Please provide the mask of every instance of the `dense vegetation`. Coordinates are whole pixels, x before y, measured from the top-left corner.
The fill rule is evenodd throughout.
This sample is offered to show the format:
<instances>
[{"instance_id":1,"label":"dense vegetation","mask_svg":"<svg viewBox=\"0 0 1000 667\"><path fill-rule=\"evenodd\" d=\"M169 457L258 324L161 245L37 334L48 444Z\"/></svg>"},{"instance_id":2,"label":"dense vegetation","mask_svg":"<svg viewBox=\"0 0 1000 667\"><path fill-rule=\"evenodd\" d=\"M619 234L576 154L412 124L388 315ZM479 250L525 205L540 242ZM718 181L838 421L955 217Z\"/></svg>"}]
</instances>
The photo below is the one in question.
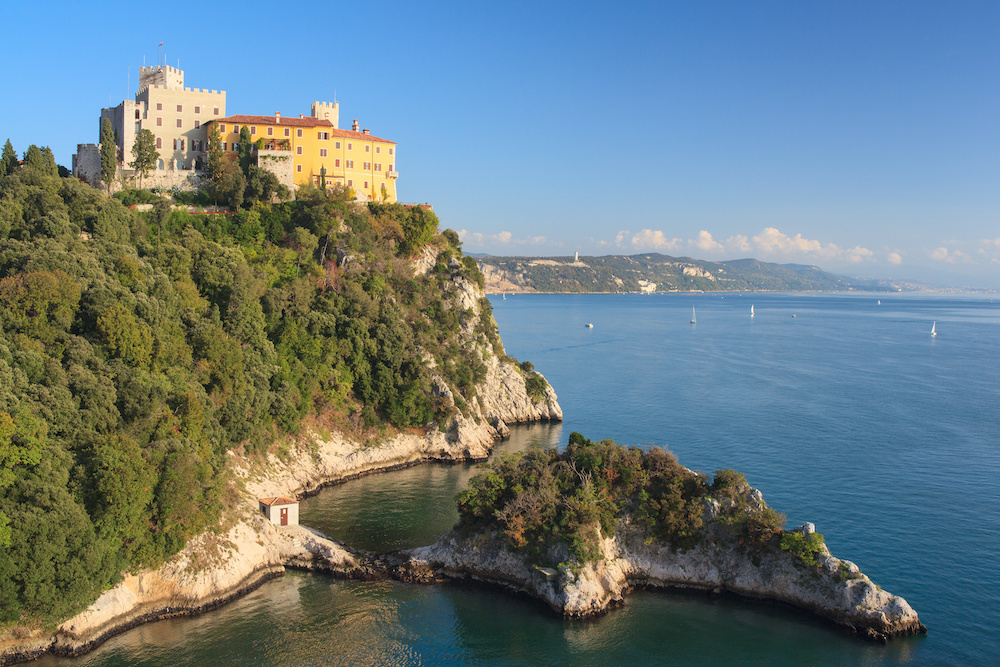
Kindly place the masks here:
<instances>
[{"instance_id":1,"label":"dense vegetation","mask_svg":"<svg viewBox=\"0 0 1000 667\"><path fill-rule=\"evenodd\" d=\"M600 538L611 536L624 516L645 529L651 540L661 541L676 549L688 549L704 538L706 506L717 502L718 514L711 520L724 528L725 532L749 551L779 544L786 550L797 550L795 555L814 554L822 545L822 536L805 540L781 540L784 516L747 498L750 489L743 475L731 470L718 470L711 485L705 476L682 467L673 454L657 447L645 452L635 447L625 448L608 439L595 443L574 432L562 454L552 447L499 458L470 480L469 488L457 497L460 518L459 531L497 530L511 548L524 552L533 563L555 565L564 560L586 563L600 558Z\"/></svg>"},{"instance_id":2,"label":"dense vegetation","mask_svg":"<svg viewBox=\"0 0 1000 667\"><path fill-rule=\"evenodd\" d=\"M436 216L430 209L393 204L357 206L343 189L301 189L297 201L272 205L260 200L230 215L189 213L147 193L126 192L113 199L75 179L60 177L50 150L29 147L21 163L8 143L0 168L0 624L59 620L89 603L125 570L158 563L179 550L192 535L216 525L224 508L236 501L225 476L226 453L234 448L250 456L300 428L304 417L367 435L369 429L445 426L457 411L466 411L485 372L484 356L503 353L489 309L461 310L450 297L459 278L483 284L475 263L462 256L455 232L438 233ZM429 275L415 275L411 258L431 246L437 264ZM121 201L152 200L152 210L139 214ZM455 400L436 390L441 375Z\"/></svg>"},{"instance_id":3,"label":"dense vegetation","mask_svg":"<svg viewBox=\"0 0 1000 667\"><path fill-rule=\"evenodd\" d=\"M654 253L629 256L580 257L578 261L568 257L537 258L519 257L482 257L477 260L482 267L491 267L504 272L519 287L554 293L637 292L641 290L640 280L655 283L657 291L898 291L885 281L855 279L823 272L815 266L783 265L750 259L716 262L674 257Z\"/></svg>"}]
</instances>

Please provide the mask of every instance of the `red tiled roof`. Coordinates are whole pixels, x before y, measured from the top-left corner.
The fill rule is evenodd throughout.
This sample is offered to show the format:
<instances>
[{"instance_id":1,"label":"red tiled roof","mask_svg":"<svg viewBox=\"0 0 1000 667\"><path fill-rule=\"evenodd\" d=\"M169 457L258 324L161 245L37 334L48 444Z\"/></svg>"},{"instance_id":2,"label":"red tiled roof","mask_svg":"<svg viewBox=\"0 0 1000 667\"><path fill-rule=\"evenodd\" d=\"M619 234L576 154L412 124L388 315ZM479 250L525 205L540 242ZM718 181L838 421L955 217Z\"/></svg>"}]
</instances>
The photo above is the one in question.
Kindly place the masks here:
<instances>
[{"instance_id":1,"label":"red tiled roof","mask_svg":"<svg viewBox=\"0 0 1000 667\"><path fill-rule=\"evenodd\" d=\"M281 116L279 121L276 116L234 115L219 119L211 119L215 122L223 122L239 124L286 125L296 127L328 127L332 128L332 124L329 120L310 117L289 117Z\"/></svg>"},{"instance_id":2,"label":"red tiled roof","mask_svg":"<svg viewBox=\"0 0 1000 667\"><path fill-rule=\"evenodd\" d=\"M362 141L373 141L395 145L396 142L365 133L342 129L333 129L332 124L329 120L310 117L280 117L280 121L274 116L236 115L213 120L209 122L218 122L238 124L254 124L299 127L328 127L331 136Z\"/></svg>"},{"instance_id":3,"label":"red tiled roof","mask_svg":"<svg viewBox=\"0 0 1000 667\"><path fill-rule=\"evenodd\" d=\"M259 499L259 502L265 505L271 506L282 505L288 505L297 504L298 501L294 499L286 497L274 497L270 498L265 498Z\"/></svg>"}]
</instances>

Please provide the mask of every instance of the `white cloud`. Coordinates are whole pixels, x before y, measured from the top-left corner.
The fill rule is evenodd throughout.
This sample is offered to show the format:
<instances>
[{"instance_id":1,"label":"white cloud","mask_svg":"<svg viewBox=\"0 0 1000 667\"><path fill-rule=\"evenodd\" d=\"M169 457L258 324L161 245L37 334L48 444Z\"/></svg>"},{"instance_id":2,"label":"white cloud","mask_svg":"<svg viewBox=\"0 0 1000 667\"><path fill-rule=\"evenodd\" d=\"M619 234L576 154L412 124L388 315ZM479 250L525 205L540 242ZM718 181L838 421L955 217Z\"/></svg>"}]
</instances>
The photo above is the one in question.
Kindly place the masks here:
<instances>
[{"instance_id":1,"label":"white cloud","mask_svg":"<svg viewBox=\"0 0 1000 667\"><path fill-rule=\"evenodd\" d=\"M656 230L645 229L632 237L631 244L636 248L650 248L670 250L676 250L680 248L682 243L682 239L676 238L668 239L662 231Z\"/></svg>"},{"instance_id":2,"label":"white cloud","mask_svg":"<svg viewBox=\"0 0 1000 667\"><path fill-rule=\"evenodd\" d=\"M627 230L623 230L618 232L615 239L615 245L622 247L624 246L624 242L630 232Z\"/></svg>"},{"instance_id":3,"label":"white cloud","mask_svg":"<svg viewBox=\"0 0 1000 667\"><path fill-rule=\"evenodd\" d=\"M515 238L512 232L508 231L502 231L496 234L485 234L478 232L470 232L467 230L463 229L458 231L459 237L463 244L476 247L513 245L514 246L537 245L550 245L549 240L544 236L536 236L519 239ZM560 245L562 244L550 244L552 245Z\"/></svg>"},{"instance_id":4,"label":"white cloud","mask_svg":"<svg viewBox=\"0 0 1000 667\"><path fill-rule=\"evenodd\" d=\"M938 248L931 253L931 258L937 261L949 261L949 252L947 248L942 246Z\"/></svg>"},{"instance_id":5,"label":"white cloud","mask_svg":"<svg viewBox=\"0 0 1000 667\"><path fill-rule=\"evenodd\" d=\"M897 265L902 264L902 258L900 254L895 252L892 252L887 255L887 260L890 264Z\"/></svg>"},{"instance_id":6,"label":"white cloud","mask_svg":"<svg viewBox=\"0 0 1000 667\"><path fill-rule=\"evenodd\" d=\"M726 241L726 245L731 252L744 253L748 253L752 251L753 247L750 243L748 237L744 235L735 235L730 237Z\"/></svg>"},{"instance_id":7,"label":"white cloud","mask_svg":"<svg viewBox=\"0 0 1000 667\"><path fill-rule=\"evenodd\" d=\"M712 236L708 231L703 230L699 232L697 239L690 242L700 250L708 252L720 252L725 249L723 245L715 241Z\"/></svg>"},{"instance_id":8,"label":"white cloud","mask_svg":"<svg viewBox=\"0 0 1000 667\"><path fill-rule=\"evenodd\" d=\"M844 258L847 261L853 263L859 263L874 256L874 253L870 250L859 245L845 251Z\"/></svg>"}]
</instances>

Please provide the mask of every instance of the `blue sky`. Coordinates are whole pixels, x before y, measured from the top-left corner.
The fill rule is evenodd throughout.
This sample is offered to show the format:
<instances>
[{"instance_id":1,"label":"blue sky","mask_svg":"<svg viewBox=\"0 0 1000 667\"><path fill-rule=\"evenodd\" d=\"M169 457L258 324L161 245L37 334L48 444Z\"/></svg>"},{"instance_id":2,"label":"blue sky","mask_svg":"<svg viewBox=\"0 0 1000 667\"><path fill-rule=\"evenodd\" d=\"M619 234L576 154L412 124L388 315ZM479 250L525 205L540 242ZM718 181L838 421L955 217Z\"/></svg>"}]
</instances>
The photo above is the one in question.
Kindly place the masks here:
<instances>
[{"instance_id":1,"label":"blue sky","mask_svg":"<svg viewBox=\"0 0 1000 667\"><path fill-rule=\"evenodd\" d=\"M707 0L700 2L325 3L321 5L249 1L227 6L136 3L18 3L3 10L8 30L0 48L0 69L6 90L0 108L0 141L9 136L19 153L32 143L51 145L59 162L68 166L77 143L97 142L99 109L135 93L138 65L154 63L162 40L167 63L185 70L186 86L226 90L229 114L308 113L312 100L339 100L342 128L356 118L374 134L398 141L399 199L433 203L443 225L461 231L466 251L524 255L625 254L653 251L712 260L746 257L811 264L842 273L1000 288L1000 3L989 1L764 2Z\"/></svg>"}]
</instances>

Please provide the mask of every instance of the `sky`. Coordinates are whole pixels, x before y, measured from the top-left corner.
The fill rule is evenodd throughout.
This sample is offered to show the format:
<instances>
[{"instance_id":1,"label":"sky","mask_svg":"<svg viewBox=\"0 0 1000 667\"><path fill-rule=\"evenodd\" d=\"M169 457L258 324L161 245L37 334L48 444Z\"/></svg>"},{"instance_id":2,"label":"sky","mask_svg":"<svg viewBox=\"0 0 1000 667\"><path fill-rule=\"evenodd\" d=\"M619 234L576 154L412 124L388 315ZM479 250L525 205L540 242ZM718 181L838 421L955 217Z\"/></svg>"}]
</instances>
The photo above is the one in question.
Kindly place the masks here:
<instances>
[{"instance_id":1,"label":"sky","mask_svg":"<svg viewBox=\"0 0 1000 667\"><path fill-rule=\"evenodd\" d=\"M989 0L812 1L566 2L329 2L318 5L247 1L232 5L74 2L10 3L3 10L8 37L0 43L0 73L5 89L0 106L0 142L8 136L19 154L31 144L51 146L59 163L69 166L77 143L97 143L99 109L135 95L139 65L158 63L160 41L165 63L185 70L185 86L226 90L228 114L307 114L312 101L339 101L341 128L356 118L375 135L398 142L399 200L432 203L443 225L459 231L466 252L500 255L599 255L655 252L711 260L751 257L772 262L810 264L842 274L1000 289L1000 3Z\"/></svg>"}]
</instances>

